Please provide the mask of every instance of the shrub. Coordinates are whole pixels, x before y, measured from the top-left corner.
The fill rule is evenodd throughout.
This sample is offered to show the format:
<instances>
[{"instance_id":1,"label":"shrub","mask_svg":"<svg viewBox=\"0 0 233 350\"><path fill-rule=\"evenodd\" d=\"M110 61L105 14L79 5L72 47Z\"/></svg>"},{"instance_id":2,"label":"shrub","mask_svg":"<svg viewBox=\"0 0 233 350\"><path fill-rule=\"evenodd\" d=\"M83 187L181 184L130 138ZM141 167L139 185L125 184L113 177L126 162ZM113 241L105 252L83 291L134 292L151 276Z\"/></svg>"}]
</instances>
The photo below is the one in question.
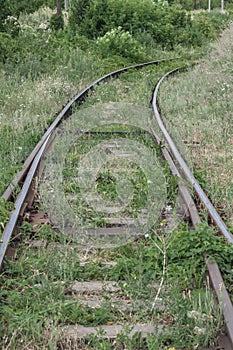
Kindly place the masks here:
<instances>
[{"instance_id":1,"label":"shrub","mask_svg":"<svg viewBox=\"0 0 233 350\"><path fill-rule=\"evenodd\" d=\"M0 32L0 62L5 62L17 49L17 44L15 40L7 33Z\"/></svg>"},{"instance_id":2,"label":"shrub","mask_svg":"<svg viewBox=\"0 0 233 350\"><path fill-rule=\"evenodd\" d=\"M222 30L227 27L228 24L231 18L231 14L224 14L217 12L213 11L210 13L200 13L194 16L191 29L191 41L194 46L198 42L199 42L199 46L208 40L213 40L217 38L217 36L220 32Z\"/></svg>"},{"instance_id":3,"label":"shrub","mask_svg":"<svg viewBox=\"0 0 233 350\"><path fill-rule=\"evenodd\" d=\"M57 14L53 14L50 19L49 27L53 30L60 30L64 28L64 19L62 14L58 15Z\"/></svg>"},{"instance_id":4,"label":"shrub","mask_svg":"<svg viewBox=\"0 0 233 350\"><path fill-rule=\"evenodd\" d=\"M124 31L120 26L108 32L103 36L98 38L96 42L97 52L103 57L108 57L114 55L120 55L127 58L139 59L143 58L143 53L142 48L139 44L137 40L133 38L131 34L128 31Z\"/></svg>"},{"instance_id":5,"label":"shrub","mask_svg":"<svg viewBox=\"0 0 233 350\"><path fill-rule=\"evenodd\" d=\"M102 36L108 31L119 26L133 34L140 29L143 30L143 29L147 30L158 18L155 11L157 7L152 0L142 0L138 1L134 0L86 0L73 0L69 22L72 30L78 31L81 35L85 35L91 39Z\"/></svg>"},{"instance_id":6,"label":"shrub","mask_svg":"<svg viewBox=\"0 0 233 350\"><path fill-rule=\"evenodd\" d=\"M10 3L11 14L15 16L19 16L21 12L22 13L31 13L37 11L40 7L44 6L48 6L52 8L55 8L56 6L56 1L54 0L39 0L33 1L23 0L17 1L19 0L11 0Z\"/></svg>"},{"instance_id":7,"label":"shrub","mask_svg":"<svg viewBox=\"0 0 233 350\"><path fill-rule=\"evenodd\" d=\"M7 16L7 17L4 22L4 32L5 32L9 34L14 38L19 34L20 29L20 25L16 17L12 16Z\"/></svg>"},{"instance_id":8,"label":"shrub","mask_svg":"<svg viewBox=\"0 0 233 350\"><path fill-rule=\"evenodd\" d=\"M10 6L10 5L9 1L5 0L0 0L0 9L1 7L0 16L0 32L4 31L4 22L7 17L11 15Z\"/></svg>"},{"instance_id":9,"label":"shrub","mask_svg":"<svg viewBox=\"0 0 233 350\"><path fill-rule=\"evenodd\" d=\"M108 32L115 28L121 27L125 32L129 32L131 35L136 36L140 33L149 33L155 43L163 47L171 47L176 44L177 34L181 32L191 25L191 16L177 6L169 6L167 1L154 2L151 0L143 0L139 1L133 0L82 0L73 0L69 22L70 31L76 32L91 39L102 37ZM177 42L180 42L179 37Z\"/></svg>"}]
</instances>

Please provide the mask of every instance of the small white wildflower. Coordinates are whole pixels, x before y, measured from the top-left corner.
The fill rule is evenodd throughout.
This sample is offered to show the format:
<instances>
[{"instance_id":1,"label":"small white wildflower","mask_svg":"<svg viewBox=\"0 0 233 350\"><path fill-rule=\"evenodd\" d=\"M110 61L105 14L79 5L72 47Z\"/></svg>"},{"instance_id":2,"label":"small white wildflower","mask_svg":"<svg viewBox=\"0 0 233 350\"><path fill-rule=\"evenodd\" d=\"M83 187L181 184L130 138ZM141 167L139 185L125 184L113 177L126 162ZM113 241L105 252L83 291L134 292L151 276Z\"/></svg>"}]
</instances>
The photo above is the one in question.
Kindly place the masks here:
<instances>
[{"instance_id":1,"label":"small white wildflower","mask_svg":"<svg viewBox=\"0 0 233 350\"><path fill-rule=\"evenodd\" d=\"M47 27L48 26L44 23L41 23L38 28L41 29L46 29Z\"/></svg>"},{"instance_id":2,"label":"small white wildflower","mask_svg":"<svg viewBox=\"0 0 233 350\"><path fill-rule=\"evenodd\" d=\"M193 311L188 311L187 314L188 317L191 318L196 318L200 315L199 314L196 310L191 310Z\"/></svg>"},{"instance_id":3,"label":"small white wildflower","mask_svg":"<svg viewBox=\"0 0 233 350\"><path fill-rule=\"evenodd\" d=\"M167 205L165 208L166 211L168 212L172 211L172 206L171 205Z\"/></svg>"},{"instance_id":4,"label":"small white wildflower","mask_svg":"<svg viewBox=\"0 0 233 350\"><path fill-rule=\"evenodd\" d=\"M195 334L205 334L205 328L202 328L195 326L194 330Z\"/></svg>"}]
</instances>

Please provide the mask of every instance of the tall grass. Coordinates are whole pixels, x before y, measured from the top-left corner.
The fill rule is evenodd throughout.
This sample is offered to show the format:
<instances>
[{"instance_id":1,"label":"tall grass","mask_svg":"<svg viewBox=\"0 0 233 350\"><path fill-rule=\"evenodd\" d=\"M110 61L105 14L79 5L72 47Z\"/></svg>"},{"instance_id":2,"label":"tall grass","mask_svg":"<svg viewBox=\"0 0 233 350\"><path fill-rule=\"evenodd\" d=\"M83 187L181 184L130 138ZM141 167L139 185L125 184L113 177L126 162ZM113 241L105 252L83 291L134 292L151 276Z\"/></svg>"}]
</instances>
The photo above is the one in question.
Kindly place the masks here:
<instances>
[{"instance_id":1,"label":"tall grass","mask_svg":"<svg viewBox=\"0 0 233 350\"><path fill-rule=\"evenodd\" d=\"M63 49L58 45L54 43L50 44L50 53L46 49L46 41L56 39L51 37L51 33L47 27L52 11L41 10L32 15L24 16L20 17L21 32L19 38L21 43L25 42L25 49L19 53L15 53L14 59L8 61L0 70L0 102L1 106L0 117L0 130L1 134L0 153L0 193L2 193L9 183L17 170L21 168L23 161L33 148L53 119L56 114L69 99L97 76L101 70L98 60L94 60L88 53L86 54L77 47L67 48L67 46ZM37 46L43 42L43 49L39 50ZM18 60L17 64L13 61Z\"/></svg>"},{"instance_id":2,"label":"tall grass","mask_svg":"<svg viewBox=\"0 0 233 350\"><path fill-rule=\"evenodd\" d=\"M201 181L212 200L222 214L232 221L233 193L232 170L233 172L232 144L233 120L232 116L233 108L233 92L231 88L233 80L232 75L233 44L233 24L222 35L220 40L213 45L213 49L206 59L202 60L194 69L188 72L170 79L162 85L160 96L160 105L167 124L172 133L177 132L180 134L180 138L189 146L186 150L192 158L197 177Z\"/></svg>"}]
</instances>

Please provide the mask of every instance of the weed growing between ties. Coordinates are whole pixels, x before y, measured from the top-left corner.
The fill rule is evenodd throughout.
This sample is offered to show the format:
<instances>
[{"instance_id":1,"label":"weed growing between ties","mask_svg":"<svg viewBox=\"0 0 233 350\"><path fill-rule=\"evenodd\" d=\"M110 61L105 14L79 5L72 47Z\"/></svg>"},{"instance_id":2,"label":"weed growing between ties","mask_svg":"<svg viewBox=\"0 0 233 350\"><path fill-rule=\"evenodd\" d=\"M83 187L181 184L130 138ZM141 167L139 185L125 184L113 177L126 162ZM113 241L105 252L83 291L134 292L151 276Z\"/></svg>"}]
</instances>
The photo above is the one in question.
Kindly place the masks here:
<instances>
[{"instance_id":1,"label":"weed growing between ties","mask_svg":"<svg viewBox=\"0 0 233 350\"><path fill-rule=\"evenodd\" d=\"M131 61L126 62L119 58L112 60L110 58L100 62L98 58L93 59L90 53L86 53L76 47L65 48L61 54L60 50L60 46L52 45L55 56L51 53L49 56L58 57L56 62L41 57L42 62L38 63L38 54L33 57L26 57L18 62L17 66L14 66L13 62L8 62L0 72L1 91L0 98L2 105L0 116L1 137L0 154L0 191L2 194L16 173L21 169L24 160L39 140L42 135L55 118L55 115L61 108L74 94L103 73L103 71L109 71L123 65L131 65ZM47 29L39 28L41 17L46 24L45 13L33 15L28 19L22 16L20 20L22 33L22 41L29 41L33 43L38 36L43 40L47 40ZM150 86L152 86L152 82L153 76L149 76L153 70L147 70L147 74L139 76L135 75L128 87L121 84L121 86L108 90L108 96L113 102L115 99L115 88L126 99L126 93L129 92L137 79L141 80L140 93L147 105L150 98L151 90L144 90L148 88L147 80L151 79ZM159 51L159 57L164 57L163 51ZM169 64L163 66L164 71L169 68ZM37 52L34 47L30 52ZM139 104L141 98L137 97ZM144 99L147 95L149 100ZM155 74L156 79L159 74Z\"/></svg>"},{"instance_id":2,"label":"weed growing between ties","mask_svg":"<svg viewBox=\"0 0 233 350\"><path fill-rule=\"evenodd\" d=\"M7 262L2 278L3 284L2 292L3 314L1 328L3 342L1 347L16 349L30 346L34 349L55 348L58 335L56 330L59 326L78 323L87 326L98 326L115 323L153 322L155 327L164 326L166 333L158 337L148 336L145 342L136 335L133 340L129 339L129 329L125 328L124 334L119 336L114 344L115 348L119 347L135 349L144 349L180 347L208 346L214 342L221 327L221 311L213 308L213 298L209 290L202 287L205 283L205 269L203 263L203 250L208 244L203 235L206 230L193 234L191 242L189 238L191 233L185 226L170 235L163 232L164 220L154 227L154 232L148 233L145 238L131 244L106 251L100 250L81 251L71 247L73 243L48 227L32 227L26 222L21 230L22 240L34 237L50 242L70 243L61 249L29 248L18 251L16 260ZM75 280L88 281L92 279L119 281L120 289L116 296L122 300L126 300L137 306L136 311L119 310L114 307L108 294L104 293L100 296L105 300L102 306L96 309L85 307L76 299L71 298L70 286ZM111 86L117 86L115 96L116 100L128 102L126 92L130 92L130 102L147 104L149 94L148 87L152 85L151 69L147 71L128 74L118 82L111 81ZM64 171L65 186L70 190L72 171L79 159L79 152L85 152L99 141L98 136L93 137L87 136L88 143L81 139L80 148L71 148ZM107 84L103 84L93 92L91 98L105 102L112 101L113 95ZM109 198L114 197L114 185L103 177L99 183L98 191ZM110 348L109 342L93 337L83 348ZM136 135L136 139L152 147L151 138ZM105 267L104 261L116 260L117 265L113 267ZM218 252L217 244L213 256L225 250L221 248ZM91 264L84 266L80 263L87 259ZM140 81L138 89L132 88L138 80ZM88 102L83 105L83 110L88 107ZM124 91L125 82L130 83ZM167 330L167 325L171 329L172 335ZM138 176L136 185L140 184ZM122 130L122 126L118 126L118 130ZM207 247L214 248L213 244Z\"/></svg>"},{"instance_id":3,"label":"weed growing between ties","mask_svg":"<svg viewBox=\"0 0 233 350\"><path fill-rule=\"evenodd\" d=\"M218 332L222 330L221 319L221 307L215 310L212 295L205 280L203 252L220 262L229 290L232 290L232 263L229 259L233 250L205 226L193 233L184 225L172 233L168 233L163 220L159 220L152 230L136 241L110 250L94 249L85 250L76 248L73 240L59 232L55 232L51 226L31 225L25 221L13 243L19 249L14 260L6 261L1 277L1 293L2 317L0 322L1 344L2 349L56 349L59 338L57 330L60 326L77 323L87 326L100 326L98 337L90 337L81 348L106 349L153 349L192 348L208 346L216 342ZM101 44L94 43L78 35L74 36L62 31L52 34L48 24L52 12L45 10L26 17L22 15L19 20L20 30L17 40L4 36L7 50L0 74L2 111L0 115L1 130L0 161L1 176L0 188L2 192L47 127L51 124L55 114L72 95L103 72L115 69L119 66L132 64L134 59L146 57L161 58L175 56L174 51L168 52L155 48L151 37L146 33L138 33L136 40L122 29L109 34L118 40L115 50L121 49L125 57L109 55L110 47L106 47L107 35ZM178 63L174 62L122 75L119 80L113 80L96 88L81 108L86 108L94 103L125 102L148 106L155 80L168 70L175 67ZM93 279L116 280L120 288L115 295L121 305L125 301L132 304L135 310L116 308L106 290L101 291L102 305L95 309L83 305L70 286L76 281L89 281ZM72 185L73 168L79 160L79 151L74 147L68 155L67 166L64 170L64 186L67 192L78 190ZM130 170L136 173L135 185L137 192L134 203L137 208L144 205L147 184L140 169L129 163ZM108 200L113 200L117 192L114 180L107 171L99 180L96 190ZM130 324L134 322L153 322L156 336L148 336L144 342L139 335L129 338ZM101 338L101 326L113 323L128 324L113 344ZM176 179L166 174L168 193L168 207L173 204ZM0 204L1 228L6 224L8 205L3 200ZM38 249L26 242L31 238L41 240L52 245ZM97 138L82 140L79 145L82 151L86 152L85 147L96 145ZM98 44L103 61L96 57L94 63L91 56ZM177 52L187 61L187 51L179 45ZM209 26L208 20L200 18L199 26L203 22L205 29ZM152 140L143 140L137 136L137 140L143 141L150 149ZM134 52L128 51L125 39L130 43ZM106 266L105 262L116 261L116 266ZM157 336L159 327L164 327L164 333ZM98 214L98 225L103 224L103 218ZM146 40L147 44L142 54L141 46ZM88 217L87 210L83 216Z\"/></svg>"},{"instance_id":4,"label":"weed growing between ties","mask_svg":"<svg viewBox=\"0 0 233 350\"><path fill-rule=\"evenodd\" d=\"M15 260L7 261L1 277L1 297L2 311L1 328L2 348L18 349L30 345L32 349L54 348L58 337L57 330L59 326L76 323L87 326L99 326L101 335L101 325L117 323L129 325L114 343L114 350L121 346L136 349L146 349L175 347L180 349L209 346L216 342L218 333L222 330L221 305L219 310L215 308L212 294L205 280L205 273L203 252L217 260L225 271L224 277L232 288L229 272L232 266L228 256L232 256L232 247L226 245L222 239L217 237L206 227L202 227L197 231L190 231L184 226L170 234L152 234L128 245L109 250L81 250L70 243L61 247L51 245L47 248L36 248L28 247L25 251L25 244L19 249ZM79 300L83 297L71 293L71 286L74 281L88 281L93 279L106 281L111 280L118 281L120 288L113 296L119 300L117 306L112 302L113 295L104 290L97 296L103 300L101 307L95 309L82 305ZM130 323L139 323L152 322L155 326L155 335L157 327L163 329L163 333L156 336L148 336L144 342L137 336L129 340ZM83 348L110 348L110 343L97 337L92 337ZM44 227L43 232L38 229L37 237L46 240L46 232L51 242L51 232L49 228ZM134 306L134 310L120 307L126 301ZM106 266L105 261L117 261L115 266ZM22 238L29 236L25 227L25 233L21 230ZM84 260L90 264L83 265Z\"/></svg>"},{"instance_id":5,"label":"weed growing between ties","mask_svg":"<svg viewBox=\"0 0 233 350\"><path fill-rule=\"evenodd\" d=\"M147 179L141 168L131 161L127 160L116 160L116 158L113 160L108 162L103 166L98 174L96 185L97 192L104 200L113 202L117 197L117 179L112 172L115 168L119 169L118 176L125 178L127 174L132 178L130 182L134 189L132 201L130 202L130 206L125 210L125 215L135 216L138 212L145 207L147 196ZM108 129L111 135L97 135L91 138L91 135L82 137L77 144L73 145L71 151L66 159L66 168L63 169L63 184L66 195L71 196L72 205L78 205L77 210L85 211L81 214L85 220L91 219L92 225L95 223L102 225L106 222L105 218L107 214L95 212L95 207L92 212L85 201L81 205L82 195L76 181L77 171L80 159L83 155L87 153L101 142L115 140L116 136ZM137 135L137 131L134 133L129 131L125 134L121 135L121 139L134 140L138 142L141 137ZM151 150L154 147L153 140L148 136L147 144L150 144ZM144 134L141 140L143 140L146 144L145 136ZM116 125L111 128L116 130ZM118 129L122 131L122 127ZM102 127L102 131L106 130ZM75 200L75 204L72 200Z\"/></svg>"}]
</instances>

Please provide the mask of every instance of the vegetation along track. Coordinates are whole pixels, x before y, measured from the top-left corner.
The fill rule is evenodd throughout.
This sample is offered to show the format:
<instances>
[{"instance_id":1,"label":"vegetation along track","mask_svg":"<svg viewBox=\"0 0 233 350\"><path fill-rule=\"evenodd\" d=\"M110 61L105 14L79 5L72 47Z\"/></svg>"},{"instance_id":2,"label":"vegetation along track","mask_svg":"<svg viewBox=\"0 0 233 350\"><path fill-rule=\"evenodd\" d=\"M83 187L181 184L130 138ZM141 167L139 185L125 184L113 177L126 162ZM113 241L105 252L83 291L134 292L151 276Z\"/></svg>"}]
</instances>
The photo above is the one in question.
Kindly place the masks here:
<instances>
[{"instance_id":1,"label":"vegetation along track","mask_svg":"<svg viewBox=\"0 0 233 350\"><path fill-rule=\"evenodd\" d=\"M114 347L127 346L127 338L131 338L132 349L137 347L154 349L160 347L160 343L149 334L156 332L157 337L163 337L164 344L169 347L173 332L174 320L160 303L162 294L167 292L164 286L164 278L166 271L166 255L160 244L165 240L165 235L176 228L184 217L198 232L201 221L192 198L187 188L189 182L197 193L219 230L231 244L232 242L231 235L192 174L186 163L179 153L173 141L167 133L159 114L156 101L160 83L168 75L179 70L177 69L166 74L159 82L154 92L152 102L156 119L151 118L149 127L150 133L156 141L156 151L159 155L164 157L169 164L173 177L177 179L175 186L170 185L174 191L178 188L179 192L177 201L155 187L162 199L159 207L153 207L153 203L157 198L149 185L154 186L153 180L162 181L158 183L162 189L164 185L160 167L152 161L153 168L144 168L151 159L151 153L143 154L145 161L138 161L139 153L146 149L139 147L137 142L125 141L124 136L131 134L148 136L146 128L141 121L121 119L131 110L136 114L134 104L106 104L95 107L86 107L90 114L96 118L102 116L107 109L108 115L120 116L118 123L113 129L114 120L109 120L107 127L100 123L95 124L96 119L88 125L88 120L84 120L82 127L82 142L86 143L94 141L90 138L103 139L107 136L99 149L96 145L96 153L89 152L85 164L85 157L80 170L85 170L87 164L97 174L102 164L103 154L110 152L115 160L112 164L112 168L119 170L119 158L123 160L124 170L128 169L135 172L136 180L143 177L139 167L146 171L148 190L153 194L146 203L142 197L142 203L146 205L146 211L139 210L142 214L140 220L129 218L129 208L119 216L109 216L104 207L110 198L106 198L101 208L105 215L97 218L96 222L92 214L88 223L95 221L96 226L92 229L82 221L82 229L79 236L86 240L81 242L92 260L98 258L92 253L95 247L106 252L101 257L108 261L102 262L104 269L109 267L113 268L113 272L105 274L114 278L114 271L115 262L110 260L112 250L120 249L127 244L132 245L153 245L162 255L162 271L159 284L152 278L147 286L147 294L141 293L144 288L142 275L149 271L140 271L139 277L142 290L134 294L134 304L129 297L134 293L129 288L129 282L121 279L123 274L118 276L116 281L102 281L74 282L63 292L70 297L65 304L68 320L74 306L73 294L79 294L78 298L80 302L94 308L103 301L120 306L114 313L122 315L121 322L130 319L127 331L121 326L113 324L106 315L96 323L98 312L91 316L94 326L100 326L103 319L105 324L99 332L94 327L60 326L58 321L55 328L51 331L53 324L43 326L50 342L56 340L57 347L67 349L76 347L81 348L86 346L83 338L89 337L88 345L93 344L94 348L104 348L99 342L104 342L104 335L112 339ZM14 236L14 241L17 240L17 226L22 218L29 217L32 224L38 221L42 226L49 221L38 209L38 195L37 184L38 180L44 177L41 196L49 201L49 197L53 197L51 188L46 185L51 176L59 175L59 162L64 161L58 147L56 151L56 142L62 134L62 150L66 149L66 141L74 140L73 135L78 133L77 124L66 123L64 128L61 121L75 112L77 117L81 115L73 109L74 102L80 106L85 99L90 90L94 89L96 85L112 77L116 77L132 68L139 68L163 62L163 60L143 64L113 72L99 79L78 94L66 105L46 132L34 150L25 162L23 169L2 196L9 201L16 186L21 184L22 188L15 203L15 208L3 233L1 248L1 264L9 246L10 239ZM228 337L219 335L214 340L215 349L233 349L233 318L232 305L216 262L206 260L210 281L219 301L219 306L223 314ZM64 209L56 204L60 201L64 202L64 197L55 197L55 202L51 202L47 208L58 227L57 234L63 230L68 234L62 243L52 243L48 244L43 241L34 241L32 235L27 243L33 250L37 247L55 250L76 249L80 241L77 241L76 233L80 228L78 223L72 227L73 222L68 209L67 216L62 217L63 223L56 219L56 213ZM91 204L95 206L99 204L94 195L89 196L90 174L86 172L79 180L84 194ZM129 183L123 178L117 194L121 196L121 200L126 203L132 192ZM111 187L115 180L106 172L100 175L98 193L104 196L103 184ZM196 346L202 348L208 344L209 339L200 341L197 340L207 330L196 326ZM71 204L74 199L74 187L71 191L67 190L69 183L64 183ZM189 316L194 319L199 317L200 311L190 310ZM50 164L45 176L43 175L46 164L44 158L47 153ZM139 304L143 311L140 316L133 310ZM75 149L70 153L64 155L71 159L76 157ZM111 208L112 212L123 212L117 208L119 201L114 201L116 209ZM189 297L190 290L184 292L184 304ZM136 105L137 113L142 117L143 109ZM89 270L85 261L77 267ZM79 323L79 318L73 316L71 324ZM78 316L84 319L88 318L87 314L83 312ZM121 136L117 141L108 135ZM97 276L102 273L94 271L92 279ZM82 293L90 296L84 302ZM165 139L165 144L159 139L158 134ZM100 153L100 163L94 161ZM54 339L47 335L48 331L53 334ZM159 320L154 316L157 312L160 316ZM62 285L63 281L53 281ZM109 157L103 160L110 163ZM122 172L118 178L121 182ZM139 331L141 338L136 337ZM146 323L138 322L146 319ZM90 337L94 332L94 337L90 339ZM156 174L153 178L153 169ZM5 338L6 345L9 339ZM209 293L207 299L211 300ZM130 268L124 267L129 272ZM51 172L55 167L55 173ZM117 193L111 193L114 197ZM101 290L102 295L97 294ZM211 314L208 322L211 322ZM149 111L144 109L145 114ZM131 310L126 312L127 307ZM53 156L49 158L50 152ZM122 186L125 190L121 192ZM68 221L68 225L63 222ZM179 348L183 348L182 343ZM64 175L64 166L62 170ZM132 163L136 163L136 167ZM124 231L124 235L120 234Z\"/></svg>"}]
</instances>

